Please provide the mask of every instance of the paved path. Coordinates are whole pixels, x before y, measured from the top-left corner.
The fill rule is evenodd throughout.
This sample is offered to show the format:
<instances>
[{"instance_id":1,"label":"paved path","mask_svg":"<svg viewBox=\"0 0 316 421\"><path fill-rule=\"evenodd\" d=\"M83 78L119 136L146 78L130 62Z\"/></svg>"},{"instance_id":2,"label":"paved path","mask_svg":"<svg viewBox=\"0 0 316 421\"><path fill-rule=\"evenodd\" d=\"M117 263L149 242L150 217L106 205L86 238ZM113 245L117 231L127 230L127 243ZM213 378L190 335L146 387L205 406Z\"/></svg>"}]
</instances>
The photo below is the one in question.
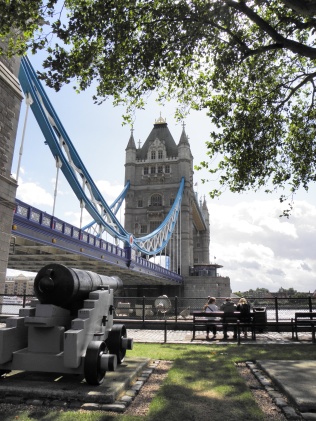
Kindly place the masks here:
<instances>
[{"instance_id":1,"label":"paved path","mask_svg":"<svg viewBox=\"0 0 316 421\"><path fill-rule=\"evenodd\" d=\"M228 340L224 340L222 332L218 332L216 340L206 340L205 332L199 331L196 332L196 340L192 341L192 331L179 331L167 330L165 333L164 330L154 330L132 329L128 329L128 336L133 338L134 342L149 343L192 343L196 344L203 343L236 343L231 334ZM292 337L291 332L282 333L274 332L269 332L265 333L257 333L255 342L249 337L245 339L241 337L241 344L245 343L250 344L261 344L278 343L297 344L298 342L293 340ZM299 343L311 343L311 334L306 334L302 333L299 337Z\"/></svg>"}]
</instances>

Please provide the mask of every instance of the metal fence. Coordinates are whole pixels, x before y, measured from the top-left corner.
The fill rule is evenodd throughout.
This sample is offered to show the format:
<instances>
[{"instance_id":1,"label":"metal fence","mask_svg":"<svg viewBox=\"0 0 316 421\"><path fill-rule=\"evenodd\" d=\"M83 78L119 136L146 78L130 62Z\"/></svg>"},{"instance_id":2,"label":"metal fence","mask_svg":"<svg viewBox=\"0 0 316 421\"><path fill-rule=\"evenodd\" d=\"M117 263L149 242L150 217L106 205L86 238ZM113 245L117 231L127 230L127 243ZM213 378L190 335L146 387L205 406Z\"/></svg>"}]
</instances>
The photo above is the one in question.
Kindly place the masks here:
<instances>
[{"instance_id":1,"label":"metal fence","mask_svg":"<svg viewBox=\"0 0 316 421\"><path fill-rule=\"evenodd\" d=\"M178 322L189 320L193 317L189 314L193 311L201 310L206 302L205 298L192 298L170 297L161 296L163 297L114 297L115 318L120 319L127 319L143 321L167 320ZM290 322L295 312L307 312L316 311L316 298L311 297L303 298L260 298L252 297L248 299L252 309L259 311L263 309L266 313L267 321L276 322ZM33 297L29 295L1 295L0 296L0 315L19 315L19 309L30 305L31 301ZM219 307L224 301L226 297L218 297L216 303ZM239 299L231 299L237 304Z\"/></svg>"},{"instance_id":2,"label":"metal fence","mask_svg":"<svg viewBox=\"0 0 316 421\"><path fill-rule=\"evenodd\" d=\"M140 319L144 321L149 320L157 320L165 319L178 321L192 319L191 312L201 310L206 303L205 298L193 298L167 297L165 299L160 297L156 298L146 297L115 297L115 310L117 318ZM295 312L311 312L316 309L316 298L309 297L305 298L260 298L252 297L247 299L253 309L259 311L265 311L267 316L267 321L276 322L290 322ZM215 300L219 308L226 298L226 297L219 297ZM236 305L239 299L231 299Z\"/></svg>"}]
</instances>

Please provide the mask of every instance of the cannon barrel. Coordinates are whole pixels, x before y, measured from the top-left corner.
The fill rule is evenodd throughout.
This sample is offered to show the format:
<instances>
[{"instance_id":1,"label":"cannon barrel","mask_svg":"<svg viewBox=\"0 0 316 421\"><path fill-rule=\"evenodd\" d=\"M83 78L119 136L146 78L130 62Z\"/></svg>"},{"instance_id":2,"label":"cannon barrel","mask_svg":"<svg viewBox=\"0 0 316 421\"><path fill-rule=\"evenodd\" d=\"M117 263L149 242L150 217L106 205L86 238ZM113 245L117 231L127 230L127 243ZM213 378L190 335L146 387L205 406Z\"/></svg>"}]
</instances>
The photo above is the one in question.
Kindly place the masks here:
<instances>
[{"instance_id":1,"label":"cannon barrel","mask_svg":"<svg viewBox=\"0 0 316 421\"><path fill-rule=\"evenodd\" d=\"M111 277L98 274L90 271L86 271L67 267L63 265L53 263L47 265L40 269L35 278L34 283L34 292L39 301L43 304L51 304L69 309L72 308L75 303L87 299L90 292L99 289L107 287L113 290L114 292L120 290L123 286L122 280L115 276Z\"/></svg>"}]
</instances>

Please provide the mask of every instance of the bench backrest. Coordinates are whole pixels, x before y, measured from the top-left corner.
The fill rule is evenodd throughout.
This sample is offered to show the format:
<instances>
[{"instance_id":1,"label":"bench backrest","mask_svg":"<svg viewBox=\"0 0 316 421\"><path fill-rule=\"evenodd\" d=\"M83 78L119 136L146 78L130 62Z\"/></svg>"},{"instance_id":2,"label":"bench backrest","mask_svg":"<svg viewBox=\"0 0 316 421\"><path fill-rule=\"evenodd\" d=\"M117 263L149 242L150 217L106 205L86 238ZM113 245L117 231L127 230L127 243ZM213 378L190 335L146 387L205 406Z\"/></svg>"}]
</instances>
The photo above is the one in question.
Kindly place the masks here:
<instances>
[{"instance_id":1,"label":"bench backrest","mask_svg":"<svg viewBox=\"0 0 316 421\"><path fill-rule=\"evenodd\" d=\"M300 313L295 313L295 320L300 319L316 319L316 313L314 312L298 312Z\"/></svg>"},{"instance_id":2,"label":"bench backrest","mask_svg":"<svg viewBox=\"0 0 316 421\"><path fill-rule=\"evenodd\" d=\"M219 317L223 319L238 319L240 316L240 312L228 313L222 312L224 311L212 312L203 312L196 311L192 313L193 315L193 319L198 318L203 318L207 317L212 318Z\"/></svg>"}]
</instances>

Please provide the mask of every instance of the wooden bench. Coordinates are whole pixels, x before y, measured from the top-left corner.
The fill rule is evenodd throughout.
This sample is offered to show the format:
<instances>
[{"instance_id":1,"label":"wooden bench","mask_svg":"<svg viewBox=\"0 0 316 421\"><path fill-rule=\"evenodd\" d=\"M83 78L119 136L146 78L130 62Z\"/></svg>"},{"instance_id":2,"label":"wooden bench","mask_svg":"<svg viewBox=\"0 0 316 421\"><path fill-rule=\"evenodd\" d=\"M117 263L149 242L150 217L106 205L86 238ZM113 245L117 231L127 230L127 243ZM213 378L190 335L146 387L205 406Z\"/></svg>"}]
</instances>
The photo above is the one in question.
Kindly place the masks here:
<instances>
[{"instance_id":1,"label":"wooden bench","mask_svg":"<svg viewBox=\"0 0 316 421\"><path fill-rule=\"evenodd\" d=\"M312 333L312 342L314 343L316 342L315 337L316 317L316 313L314 312L297 312L296 314L295 312L295 317L291 319L292 331L292 339L294 339L294 335L295 335L295 339L298 340L298 331L311 331Z\"/></svg>"},{"instance_id":2,"label":"wooden bench","mask_svg":"<svg viewBox=\"0 0 316 421\"><path fill-rule=\"evenodd\" d=\"M195 335L197 330L206 329L211 329L215 325L218 329L223 330L225 327L228 330L232 329L236 330L238 342L240 345L240 333L243 328L251 328L251 333L252 339L255 339L255 327L252 316L250 322L242 322L239 320L240 312L229 313L225 313L222 311L214 312L210 312L194 311L190 314L193 316L193 330L192 341L195 340Z\"/></svg>"}]
</instances>

